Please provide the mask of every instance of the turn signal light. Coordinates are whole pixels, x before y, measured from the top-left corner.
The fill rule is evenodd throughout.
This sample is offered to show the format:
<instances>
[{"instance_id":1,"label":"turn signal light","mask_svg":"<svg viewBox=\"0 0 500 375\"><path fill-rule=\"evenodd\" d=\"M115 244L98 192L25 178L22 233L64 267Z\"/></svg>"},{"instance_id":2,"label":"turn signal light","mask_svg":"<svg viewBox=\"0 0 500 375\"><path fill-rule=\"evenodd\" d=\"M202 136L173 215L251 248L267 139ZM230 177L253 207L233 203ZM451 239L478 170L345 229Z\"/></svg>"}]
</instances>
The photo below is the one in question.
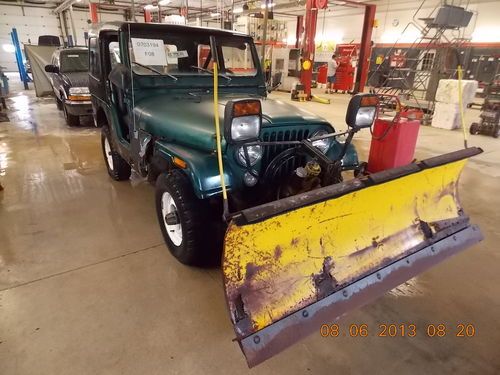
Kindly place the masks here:
<instances>
[{"instance_id":1,"label":"turn signal light","mask_svg":"<svg viewBox=\"0 0 500 375\"><path fill-rule=\"evenodd\" d=\"M69 100L76 101L86 101L90 100L90 96L76 95L69 95L68 98Z\"/></svg>"},{"instance_id":2,"label":"turn signal light","mask_svg":"<svg viewBox=\"0 0 500 375\"><path fill-rule=\"evenodd\" d=\"M378 96L374 95L369 95L371 96L366 95L361 98L360 106L362 107L373 106L378 106L379 100L378 101Z\"/></svg>"},{"instance_id":3,"label":"turn signal light","mask_svg":"<svg viewBox=\"0 0 500 375\"><path fill-rule=\"evenodd\" d=\"M187 163L183 160L175 156L171 159L173 160L173 164L182 169L186 169L187 167Z\"/></svg>"},{"instance_id":4,"label":"turn signal light","mask_svg":"<svg viewBox=\"0 0 500 375\"><path fill-rule=\"evenodd\" d=\"M239 101L234 103L233 108L233 117L237 117L253 115L260 115L261 111L261 102L258 100L249 100L247 101Z\"/></svg>"}]
</instances>

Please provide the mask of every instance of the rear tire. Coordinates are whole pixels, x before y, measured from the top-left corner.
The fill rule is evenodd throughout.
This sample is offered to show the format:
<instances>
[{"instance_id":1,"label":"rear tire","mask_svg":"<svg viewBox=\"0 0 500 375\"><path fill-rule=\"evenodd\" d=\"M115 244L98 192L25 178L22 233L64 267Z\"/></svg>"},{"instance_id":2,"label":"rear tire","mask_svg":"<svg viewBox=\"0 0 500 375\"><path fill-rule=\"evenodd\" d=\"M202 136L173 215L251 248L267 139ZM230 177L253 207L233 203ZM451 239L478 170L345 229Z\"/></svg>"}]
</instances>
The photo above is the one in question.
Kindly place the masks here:
<instances>
[{"instance_id":1,"label":"rear tire","mask_svg":"<svg viewBox=\"0 0 500 375\"><path fill-rule=\"evenodd\" d=\"M475 123L472 123L469 130L470 132L470 134L475 135L479 134L479 124L474 122Z\"/></svg>"},{"instance_id":2,"label":"rear tire","mask_svg":"<svg viewBox=\"0 0 500 375\"><path fill-rule=\"evenodd\" d=\"M128 180L131 174L131 168L129 164L123 159L115 149L110 135L110 131L108 126L103 126L101 132L101 144L105 162L109 176L117 181Z\"/></svg>"},{"instance_id":3,"label":"rear tire","mask_svg":"<svg viewBox=\"0 0 500 375\"><path fill-rule=\"evenodd\" d=\"M72 115L68 113L67 109L64 105L63 110L64 114L67 124L71 127L79 126L80 124L80 120L79 116Z\"/></svg>"},{"instance_id":4,"label":"rear tire","mask_svg":"<svg viewBox=\"0 0 500 375\"><path fill-rule=\"evenodd\" d=\"M183 264L190 265L203 265L209 260L210 246L213 242L213 234L209 233L208 206L206 201L197 198L187 176L181 170L173 170L167 173L162 173L157 179L156 184L155 201L158 220L165 241L172 255Z\"/></svg>"}]
</instances>

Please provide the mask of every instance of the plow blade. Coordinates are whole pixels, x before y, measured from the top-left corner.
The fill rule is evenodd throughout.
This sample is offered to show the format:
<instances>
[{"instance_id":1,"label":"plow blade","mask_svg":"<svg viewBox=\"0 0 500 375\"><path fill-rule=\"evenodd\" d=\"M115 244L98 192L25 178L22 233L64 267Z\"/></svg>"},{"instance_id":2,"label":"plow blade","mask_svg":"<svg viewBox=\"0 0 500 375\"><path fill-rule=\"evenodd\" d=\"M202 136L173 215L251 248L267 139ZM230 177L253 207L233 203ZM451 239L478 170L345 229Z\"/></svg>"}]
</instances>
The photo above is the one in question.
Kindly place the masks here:
<instances>
[{"instance_id":1,"label":"plow blade","mask_svg":"<svg viewBox=\"0 0 500 375\"><path fill-rule=\"evenodd\" d=\"M276 354L312 332L318 332L321 324L330 323L348 311L363 305L441 261L481 240L482 236L478 228L470 223L459 203L457 193L458 180L467 158L482 152L480 148L469 148L455 152L319 189L245 210L234 217L227 230L224 246L223 269L226 298L237 339L250 367L254 366Z\"/></svg>"}]
</instances>

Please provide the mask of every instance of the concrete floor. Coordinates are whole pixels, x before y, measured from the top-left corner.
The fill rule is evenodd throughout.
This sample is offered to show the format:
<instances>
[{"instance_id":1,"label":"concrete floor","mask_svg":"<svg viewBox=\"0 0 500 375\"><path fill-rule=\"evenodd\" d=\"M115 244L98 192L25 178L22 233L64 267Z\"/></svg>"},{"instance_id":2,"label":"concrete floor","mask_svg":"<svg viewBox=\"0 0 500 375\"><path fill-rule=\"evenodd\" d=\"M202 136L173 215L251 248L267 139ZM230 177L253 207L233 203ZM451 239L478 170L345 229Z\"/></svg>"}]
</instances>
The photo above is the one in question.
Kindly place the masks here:
<instances>
[{"instance_id":1,"label":"concrete floor","mask_svg":"<svg viewBox=\"0 0 500 375\"><path fill-rule=\"evenodd\" d=\"M461 198L467 212L482 229L486 238L483 242L397 288L364 308L354 311L339 323L345 329L351 324L366 324L374 334L382 323L414 323L419 333L414 338L322 338L319 332L252 370L248 370L237 344L231 341L234 336L225 307L220 270L188 268L175 261L164 245L155 217L152 186L137 179L127 182L113 182L107 176L99 145L99 130L90 127L68 128L52 99L36 99L31 91L14 93L9 103L11 121L0 123L0 179L5 188L0 194L0 374L243 374L247 373L278 374L330 373L347 374L500 374L500 254L497 247L500 242L500 140L479 136L472 137L470 143L484 148L485 152L468 163L461 180ZM461 133L422 127L416 156L426 157L462 147ZM323 115L341 127L348 96L334 95L332 104L305 103L296 105ZM448 332L444 338L426 338L426 325L447 324ZM458 323L474 324L477 334L471 338L454 337ZM365 132L355 141L364 157L369 143L369 133ZM476 110L468 110L469 121L480 113ZM288 95L278 93L272 95L288 101Z\"/></svg>"}]
</instances>

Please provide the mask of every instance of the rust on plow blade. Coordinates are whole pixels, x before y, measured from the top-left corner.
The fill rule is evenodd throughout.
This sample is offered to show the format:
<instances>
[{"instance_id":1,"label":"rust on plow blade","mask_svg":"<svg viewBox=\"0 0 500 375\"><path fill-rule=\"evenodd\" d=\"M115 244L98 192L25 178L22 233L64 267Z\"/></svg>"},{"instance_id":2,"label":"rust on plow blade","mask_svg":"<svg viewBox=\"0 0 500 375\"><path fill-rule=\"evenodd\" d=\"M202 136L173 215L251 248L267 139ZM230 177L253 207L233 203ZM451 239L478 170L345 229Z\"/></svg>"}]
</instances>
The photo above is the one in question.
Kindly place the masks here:
<instances>
[{"instance_id":1,"label":"rust on plow blade","mask_svg":"<svg viewBox=\"0 0 500 375\"><path fill-rule=\"evenodd\" d=\"M457 193L458 178L467 158L480 153L481 149L469 148L357 179L319 189L242 211L231 222L225 236L223 266L225 293L237 339L250 366L254 366L276 354L308 334L318 330L322 323L329 323L354 308L359 307L418 274L433 265L481 240L482 236L478 228L470 224L459 203Z\"/></svg>"}]
</instances>

